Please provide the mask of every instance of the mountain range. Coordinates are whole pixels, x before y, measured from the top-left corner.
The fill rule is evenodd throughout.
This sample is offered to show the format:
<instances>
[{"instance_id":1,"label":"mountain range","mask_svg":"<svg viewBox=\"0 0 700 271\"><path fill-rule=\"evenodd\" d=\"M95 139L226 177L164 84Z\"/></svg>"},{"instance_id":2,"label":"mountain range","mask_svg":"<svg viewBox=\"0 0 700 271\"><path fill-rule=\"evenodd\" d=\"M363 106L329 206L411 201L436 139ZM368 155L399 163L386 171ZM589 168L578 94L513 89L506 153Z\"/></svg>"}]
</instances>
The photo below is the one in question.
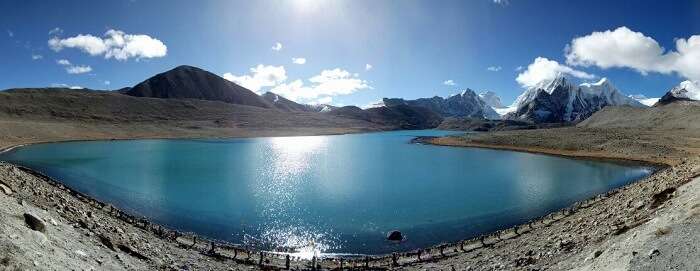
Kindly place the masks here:
<instances>
[{"instance_id":1,"label":"mountain range","mask_svg":"<svg viewBox=\"0 0 700 271\"><path fill-rule=\"evenodd\" d=\"M587 118L597 111L607 106L623 106L646 107L636 100L622 94L608 79L604 78L595 83L585 83L578 85L573 84L566 76L560 74L553 79L541 82L534 86L529 88L517 98L513 106L515 110L507 114L504 118L509 119L531 121L537 123L578 122Z\"/></svg>"},{"instance_id":2,"label":"mountain range","mask_svg":"<svg viewBox=\"0 0 700 271\"><path fill-rule=\"evenodd\" d=\"M511 106L505 107L494 92L489 91L478 94L473 90L468 89L447 97L420 98L411 100L399 98L384 98L381 103L365 109L354 106L337 107L323 104L314 105L298 103L275 93L269 92L259 95L254 92L212 73L199 68L184 65L156 75L134 86L112 92L134 97L181 100L186 99L208 101L263 109L270 116L286 112L317 114L330 116L360 121L360 123L368 122L379 127L393 127L403 129L414 129L435 128L445 119L449 119L454 124L475 123L471 121L462 122L457 119L484 119L497 120L501 119L535 123L576 123L586 119L596 112L607 106L627 106L642 108L652 104L656 100L640 96L624 96L608 79L604 78L594 83L573 84L572 80L563 75L559 75L551 80L547 80L525 90ZM700 92L697 82L685 81L662 97L655 106L660 106L674 102L700 99ZM262 112L257 109L250 112Z\"/></svg>"}]
</instances>

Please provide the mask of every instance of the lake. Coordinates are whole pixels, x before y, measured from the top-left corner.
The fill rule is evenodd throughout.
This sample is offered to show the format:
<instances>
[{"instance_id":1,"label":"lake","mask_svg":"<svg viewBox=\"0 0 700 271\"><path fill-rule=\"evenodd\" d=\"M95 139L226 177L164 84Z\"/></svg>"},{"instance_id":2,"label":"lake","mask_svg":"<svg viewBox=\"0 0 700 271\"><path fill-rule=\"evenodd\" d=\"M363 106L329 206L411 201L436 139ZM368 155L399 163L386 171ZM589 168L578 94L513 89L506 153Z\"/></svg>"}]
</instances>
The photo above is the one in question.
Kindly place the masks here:
<instances>
[{"instance_id":1,"label":"lake","mask_svg":"<svg viewBox=\"0 0 700 271\"><path fill-rule=\"evenodd\" d=\"M332 254L378 254L407 250L460 240L525 222L573 203L630 183L651 174L654 169L647 167L518 152L472 148L445 147L409 143L414 137L447 135L455 132L424 130L324 136L284 137L203 140L144 140L72 142L30 145L0 154L0 159L36 169L79 191L131 213L178 230L186 231L259 249L295 248L301 256L314 252ZM397 229L405 235L405 241L398 243L386 241L386 233Z\"/></svg>"}]
</instances>

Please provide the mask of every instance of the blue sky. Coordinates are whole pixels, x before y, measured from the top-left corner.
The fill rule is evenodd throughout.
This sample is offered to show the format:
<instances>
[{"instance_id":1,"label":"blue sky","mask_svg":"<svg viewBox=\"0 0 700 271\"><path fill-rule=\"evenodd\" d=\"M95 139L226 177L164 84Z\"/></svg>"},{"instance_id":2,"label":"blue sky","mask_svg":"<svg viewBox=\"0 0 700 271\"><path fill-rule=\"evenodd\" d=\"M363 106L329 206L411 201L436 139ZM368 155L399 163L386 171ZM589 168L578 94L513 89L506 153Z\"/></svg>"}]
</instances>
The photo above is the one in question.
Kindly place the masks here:
<instances>
[{"instance_id":1,"label":"blue sky","mask_svg":"<svg viewBox=\"0 0 700 271\"><path fill-rule=\"evenodd\" d=\"M491 0L456 1L329 1L312 0L260 1L17 1L0 1L0 89L19 87L38 87L62 84L97 89L116 89L133 85L155 74L183 64L194 65L231 79L256 85L260 91L276 89L303 102L330 102L345 105L364 105L384 97L418 98L436 95L445 96L466 88L495 91L508 105L523 91L523 81L515 81L537 57L542 57L591 76L584 80L594 81L604 75L626 94L644 94L650 97L658 97L685 79L698 80L696 71L676 63L663 66L626 59L607 64L599 51L588 54L599 41L593 38L572 50L572 39L586 37L597 31L614 31L599 38L604 39L615 34L636 33L654 41L667 52L677 50L677 39L687 39L700 33L700 1L578 1L512 0L503 2ZM82 35L108 40L108 30L116 30L119 38L145 38L149 43L133 43L157 48L108 47L93 54L66 39ZM292 58L305 58L305 64L294 64ZM250 69L260 67L258 78ZM663 61L664 54L648 61ZM578 53L567 63L571 51ZM687 54L686 60L700 55ZM54 37L59 45L48 43ZM622 26L629 31L615 31ZM454 85L444 83L451 79Z\"/></svg>"}]
</instances>

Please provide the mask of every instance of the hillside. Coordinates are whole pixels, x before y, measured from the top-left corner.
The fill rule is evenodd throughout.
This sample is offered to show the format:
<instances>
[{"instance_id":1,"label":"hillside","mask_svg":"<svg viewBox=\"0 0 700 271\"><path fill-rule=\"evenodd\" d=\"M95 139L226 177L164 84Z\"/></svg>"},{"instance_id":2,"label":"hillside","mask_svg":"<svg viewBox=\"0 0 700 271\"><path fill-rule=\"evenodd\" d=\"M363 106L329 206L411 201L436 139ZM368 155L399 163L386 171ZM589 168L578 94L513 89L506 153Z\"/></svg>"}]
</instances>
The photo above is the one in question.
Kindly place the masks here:
<instances>
[{"instance_id":1,"label":"hillside","mask_svg":"<svg viewBox=\"0 0 700 271\"><path fill-rule=\"evenodd\" d=\"M678 101L665 105L661 105L648 108L640 108L625 106L608 106L597 112L587 119L576 126L586 128L628 128L658 130L700 130L700 103L689 101Z\"/></svg>"},{"instance_id":2,"label":"hillside","mask_svg":"<svg viewBox=\"0 0 700 271\"><path fill-rule=\"evenodd\" d=\"M164 98L187 98L226 102L227 103L256 106L266 108L273 108L274 106L260 96L247 89L210 72L195 67L183 65L162 73L156 75L123 92L127 95L139 97Z\"/></svg>"}]
</instances>

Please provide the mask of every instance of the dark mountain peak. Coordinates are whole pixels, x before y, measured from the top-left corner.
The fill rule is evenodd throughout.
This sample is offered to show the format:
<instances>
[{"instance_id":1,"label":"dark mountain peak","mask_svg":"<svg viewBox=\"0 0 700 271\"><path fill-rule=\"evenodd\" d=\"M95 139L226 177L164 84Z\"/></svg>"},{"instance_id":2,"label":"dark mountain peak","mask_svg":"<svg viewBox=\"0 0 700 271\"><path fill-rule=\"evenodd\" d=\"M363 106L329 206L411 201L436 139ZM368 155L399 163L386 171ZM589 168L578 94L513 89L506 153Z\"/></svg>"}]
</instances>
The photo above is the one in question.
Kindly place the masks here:
<instances>
[{"instance_id":1,"label":"dark mountain peak","mask_svg":"<svg viewBox=\"0 0 700 271\"><path fill-rule=\"evenodd\" d=\"M196 67L185 65L181 65L165 72L156 75L138 84L124 93L131 96L156 98L191 99L198 99L207 100L269 108L273 107L270 103L250 90L236 84L208 71Z\"/></svg>"}]
</instances>

